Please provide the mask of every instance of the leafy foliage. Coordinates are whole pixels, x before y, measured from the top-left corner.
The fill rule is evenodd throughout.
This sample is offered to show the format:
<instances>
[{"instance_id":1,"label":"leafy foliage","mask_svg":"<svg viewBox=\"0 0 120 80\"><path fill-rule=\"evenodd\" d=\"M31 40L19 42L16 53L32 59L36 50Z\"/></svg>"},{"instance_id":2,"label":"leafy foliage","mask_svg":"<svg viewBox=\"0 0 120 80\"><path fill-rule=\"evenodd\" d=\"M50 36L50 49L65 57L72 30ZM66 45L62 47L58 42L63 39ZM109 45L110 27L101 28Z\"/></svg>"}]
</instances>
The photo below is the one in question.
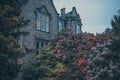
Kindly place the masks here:
<instances>
[{"instance_id":1,"label":"leafy foliage","mask_svg":"<svg viewBox=\"0 0 120 80\"><path fill-rule=\"evenodd\" d=\"M112 42L112 46L109 48L113 51L114 51L118 50L116 51L120 50L120 12L119 15L115 15L113 20L111 21L112 29L112 35L111 36L113 41ZM113 47L113 45L114 45L114 46Z\"/></svg>"},{"instance_id":2,"label":"leafy foliage","mask_svg":"<svg viewBox=\"0 0 120 80\"><path fill-rule=\"evenodd\" d=\"M22 33L19 30L20 27L24 25L28 21L24 21L20 16L21 9L19 8L24 4L25 4L27 0L23 1L25 0L0 0L0 80L12 80L15 76L17 74L18 68L17 62L17 58L19 51L18 49L19 47L16 41L16 38Z\"/></svg>"}]
</instances>

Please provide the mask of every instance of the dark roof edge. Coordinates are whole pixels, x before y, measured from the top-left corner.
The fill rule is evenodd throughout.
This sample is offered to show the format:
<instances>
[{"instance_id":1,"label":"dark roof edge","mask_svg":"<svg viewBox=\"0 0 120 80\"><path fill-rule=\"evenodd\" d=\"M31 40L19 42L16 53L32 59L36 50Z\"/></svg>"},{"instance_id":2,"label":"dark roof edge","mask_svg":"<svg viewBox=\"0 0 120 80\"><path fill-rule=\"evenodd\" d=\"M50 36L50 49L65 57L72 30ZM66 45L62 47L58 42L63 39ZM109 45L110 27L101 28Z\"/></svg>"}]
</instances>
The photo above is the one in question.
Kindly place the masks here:
<instances>
[{"instance_id":1,"label":"dark roof edge","mask_svg":"<svg viewBox=\"0 0 120 80\"><path fill-rule=\"evenodd\" d=\"M53 0L50 0L53 6L53 7L55 10L58 16L60 14L58 13L56 8L55 7L54 2L53 4Z\"/></svg>"},{"instance_id":2,"label":"dark roof edge","mask_svg":"<svg viewBox=\"0 0 120 80\"><path fill-rule=\"evenodd\" d=\"M72 13L74 9L76 13L79 14L77 11L75 6L72 7Z\"/></svg>"}]
</instances>

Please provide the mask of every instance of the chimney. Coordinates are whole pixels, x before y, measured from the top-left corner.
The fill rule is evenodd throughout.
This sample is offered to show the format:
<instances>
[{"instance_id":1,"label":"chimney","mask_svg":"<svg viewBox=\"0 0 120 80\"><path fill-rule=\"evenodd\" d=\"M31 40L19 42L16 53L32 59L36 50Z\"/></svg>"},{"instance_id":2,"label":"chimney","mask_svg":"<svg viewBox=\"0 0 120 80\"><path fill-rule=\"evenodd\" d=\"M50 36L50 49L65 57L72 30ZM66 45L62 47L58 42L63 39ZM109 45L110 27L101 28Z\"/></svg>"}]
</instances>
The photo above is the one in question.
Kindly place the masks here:
<instances>
[{"instance_id":1,"label":"chimney","mask_svg":"<svg viewBox=\"0 0 120 80\"><path fill-rule=\"evenodd\" d=\"M65 13L65 8L62 8L61 11L61 15L64 15Z\"/></svg>"},{"instance_id":2,"label":"chimney","mask_svg":"<svg viewBox=\"0 0 120 80\"><path fill-rule=\"evenodd\" d=\"M72 6L72 10L75 10L77 8L73 7Z\"/></svg>"}]
</instances>

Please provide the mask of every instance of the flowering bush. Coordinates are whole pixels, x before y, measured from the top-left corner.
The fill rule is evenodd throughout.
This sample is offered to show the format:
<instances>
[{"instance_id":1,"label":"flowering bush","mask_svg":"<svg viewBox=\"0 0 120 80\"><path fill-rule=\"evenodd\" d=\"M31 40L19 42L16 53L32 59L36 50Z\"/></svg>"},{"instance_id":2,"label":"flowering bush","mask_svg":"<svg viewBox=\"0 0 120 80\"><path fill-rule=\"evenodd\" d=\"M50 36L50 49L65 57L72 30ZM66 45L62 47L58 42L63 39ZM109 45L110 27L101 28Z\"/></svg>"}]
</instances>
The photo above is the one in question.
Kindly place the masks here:
<instances>
[{"instance_id":1,"label":"flowering bush","mask_svg":"<svg viewBox=\"0 0 120 80\"><path fill-rule=\"evenodd\" d=\"M120 65L119 60L120 62L120 57L118 53L116 56L116 52L111 52L111 50L105 46L108 46L109 43L102 45L99 44L96 49L93 49L89 55L88 61L89 65L87 68L86 79L87 80L119 80L120 78Z\"/></svg>"},{"instance_id":2,"label":"flowering bush","mask_svg":"<svg viewBox=\"0 0 120 80\"><path fill-rule=\"evenodd\" d=\"M120 13L119 15L115 15L114 18L111 23L112 27L112 33L109 33L111 38L110 40L101 45L99 43L96 48L97 49L93 49L89 55L88 58L88 62L90 63L87 69L86 78L88 80L119 80L120 78ZM102 38L107 40L107 37Z\"/></svg>"},{"instance_id":3,"label":"flowering bush","mask_svg":"<svg viewBox=\"0 0 120 80\"><path fill-rule=\"evenodd\" d=\"M86 67L90 65L89 64L87 61L87 58L89 58L89 56L92 51L92 50L96 49L98 44L101 45L101 44L105 44L109 39L109 37L107 35L103 34L97 34L95 37L93 34L87 33L82 33L77 35L73 34L71 30L66 30L68 31L64 31L64 33L60 33L58 37L58 35L52 40L50 44L54 44L54 47L53 47L55 54L56 58L57 58L63 62L64 62L65 68L66 66L66 71L62 73L60 77L59 75L59 78L63 77L65 80L69 80L67 75L69 74L70 80L73 76L73 79L71 80L84 79L86 72ZM67 79L64 78L67 77ZM76 73L79 72L81 73ZM70 76L71 74L71 78ZM62 78L61 80L63 80Z\"/></svg>"},{"instance_id":4,"label":"flowering bush","mask_svg":"<svg viewBox=\"0 0 120 80\"><path fill-rule=\"evenodd\" d=\"M96 49L98 44L103 44L110 38L103 34L99 34L95 36L93 34L85 33L81 33L77 35L72 32L72 30L67 29L65 30L64 30L57 35L50 41L47 47L43 50L41 54L37 55L31 62L24 66L23 67L23 76L24 80L38 80L36 79L41 80L84 80L87 72L86 69L89 65L88 60L89 56L92 51L92 50ZM31 75L34 75L34 77L31 77Z\"/></svg>"}]
</instances>

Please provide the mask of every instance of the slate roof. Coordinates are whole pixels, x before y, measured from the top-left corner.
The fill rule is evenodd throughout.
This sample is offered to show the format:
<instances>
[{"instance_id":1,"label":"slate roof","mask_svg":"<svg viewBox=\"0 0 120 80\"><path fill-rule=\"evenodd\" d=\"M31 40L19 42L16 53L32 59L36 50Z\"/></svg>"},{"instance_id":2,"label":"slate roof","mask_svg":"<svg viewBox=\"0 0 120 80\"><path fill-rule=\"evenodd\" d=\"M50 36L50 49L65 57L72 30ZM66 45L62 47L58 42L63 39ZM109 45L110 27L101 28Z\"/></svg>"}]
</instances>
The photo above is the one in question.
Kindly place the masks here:
<instances>
[{"instance_id":1,"label":"slate roof","mask_svg":"<svg viewBox=\"0 0 120 80\"><path fill-rule=\"evenodd\" d=\"M59 17L61 19L66 19L68 17L72 17L71 13L72 15L72 11L69 12Z\"/></svg>"},{"instance_id":2,"label":"slate roof","mask_svg":"<svg viewBox=\"0 0 120 80\"><path fill-rule=\"evenodd\" d=\"M59 16L60 19L62 19L62 20L67 20L68 17L76 18L76 19L78 18L78 19L80 19L80 17L78 13L77 16L74 16L72 15L73 10L77 11L76 10L74 6L72 11L69 12L62 15L60 16ZM77 13L77 12L76 13Z\"/></svg>"},{"instance_id":3,"label":"slate roof","mask_svg":"<svg viewBox=\"0 0 120 80\"><path fill-rule=\"evenodd\" d=\"M57 15L59 15L57 11L53 2L53 0L50 0L55 11L56 11Z\"/></svg>"}]
</instances>

